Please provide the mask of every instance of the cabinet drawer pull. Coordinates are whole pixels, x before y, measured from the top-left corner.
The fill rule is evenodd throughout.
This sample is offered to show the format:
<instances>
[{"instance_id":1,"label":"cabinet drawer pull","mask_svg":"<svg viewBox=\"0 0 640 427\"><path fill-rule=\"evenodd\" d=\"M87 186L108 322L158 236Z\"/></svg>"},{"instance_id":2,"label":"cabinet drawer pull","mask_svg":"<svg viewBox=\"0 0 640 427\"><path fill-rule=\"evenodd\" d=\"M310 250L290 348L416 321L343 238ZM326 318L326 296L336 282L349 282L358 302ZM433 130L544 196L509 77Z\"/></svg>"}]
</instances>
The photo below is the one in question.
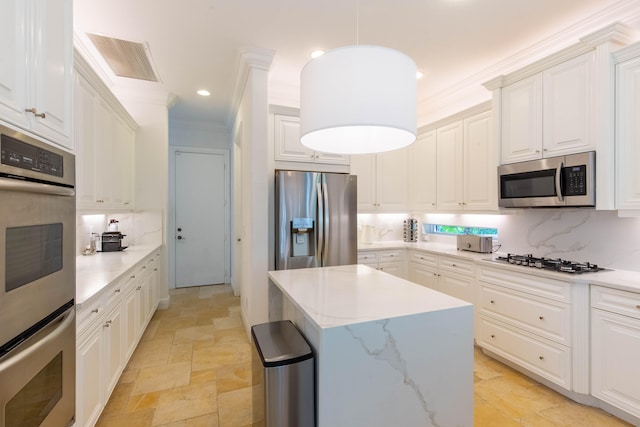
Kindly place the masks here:
<instances>
[{"instance_id":1,"label":"cabinet drawer pull","mask_svg":"<svg viewBox=\"0 0 640 427\"><path fill-rule=\"evenodd\" d=\"M121 292L121 289L119 288L115 290L114 293L118 293Z\"/></svg>"},{"instance_id":2,"label":"cabinet drawer pull","mask_svg":"<svg viewBox=\"0 0 640 427\"><path fill-rule=\"evenodd\" d=\"M98 313L99 310L98 309L94 309L90 312L93 313Z\"/></svg>"},{"instance_id":3,"label":"cabinet drawer pull","mask_svg":"<svg viewBox=\"0 0 640 427\"><path fill-rule=\"evenodd\" d=\"M636 305L636 308L639 309L640 309L640 305Z\"/></svg>"},{"instance_id":4,"label":"cabinet drawer pull","mask_svg":"<svg viewBox=\"0 0 640 427\"><path fill-rule=\"evenodd\" d=\"M107 320L103 326L104 327L110 327L110 325L112 322L112 320L108 320L108 322Z\"/></svg>"},{"instance_id":5,"label":"cabinet drawer pull","mask_svg":"<svg viewBox=\"0 0 640 427\"><path fill-rule=\"evenodd\" d=\"M158 269L156 268L154 268L154 271L158 271Z\"/></svg>"},{"instance_id":6,"label":"cabinet drawer pull","mask_svg":"<svg viewBox=\"0 0 640 427\"><path fill-rule=\"evenodd\" d=\"M456 267L456 264L452 264L452 267Z\"/></svg>"},{"instance_id":7,"label":"cabinet drawer pull","mask_svg":"<svg viewBox=\"0 0 640 427\"><path fill-rule=\"evenodd\" d=\"M139 286L135 289L138 290L139 290L143 287L141 286Z\"/></svg>"},{"instance_id":8,"label":"cabinet drawer pull","mask_svg":"<svg viewBox=\"0 0 640 427\"><path fill-rule=\"evenodd\" d=\"M131 279L135 279L136 276L135 275L131 275L130 278Z\"/></svg>"},{"instance_id":9,"label":"cabinet drawer pull","mask_svg":"<svg viewBox=\"0 0 640 427\"><path fill-rule=\"evenodd\" d=\"M44 113L38 113L36 108L32 108L30 109L25 109L25 112L29 112L33 114L34 114L34 116L44 119L46 118L46 114Z\"/></svg>"}]
</instances>

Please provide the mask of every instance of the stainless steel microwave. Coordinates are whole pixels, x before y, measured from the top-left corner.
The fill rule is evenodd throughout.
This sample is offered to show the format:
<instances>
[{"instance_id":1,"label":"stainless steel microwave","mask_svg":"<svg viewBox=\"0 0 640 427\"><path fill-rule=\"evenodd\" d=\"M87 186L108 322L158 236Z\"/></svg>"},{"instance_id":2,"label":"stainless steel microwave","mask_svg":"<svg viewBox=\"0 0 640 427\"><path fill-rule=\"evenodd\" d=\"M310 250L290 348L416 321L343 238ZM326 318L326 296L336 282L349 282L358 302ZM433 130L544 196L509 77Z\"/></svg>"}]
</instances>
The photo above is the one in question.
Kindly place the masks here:
<instances>
[{"instance_id":1,"label":"stainless steel microwave","mask_svg":"<svg viewBox=\"0 0 640 427\"><path fill-rule=\"evenodd\" d=\"M534 207L595 207L596 198L595 193L595 151L503 165L498 166L498 176L499 206L509 208Z\"/></svg>"}]
</instances>

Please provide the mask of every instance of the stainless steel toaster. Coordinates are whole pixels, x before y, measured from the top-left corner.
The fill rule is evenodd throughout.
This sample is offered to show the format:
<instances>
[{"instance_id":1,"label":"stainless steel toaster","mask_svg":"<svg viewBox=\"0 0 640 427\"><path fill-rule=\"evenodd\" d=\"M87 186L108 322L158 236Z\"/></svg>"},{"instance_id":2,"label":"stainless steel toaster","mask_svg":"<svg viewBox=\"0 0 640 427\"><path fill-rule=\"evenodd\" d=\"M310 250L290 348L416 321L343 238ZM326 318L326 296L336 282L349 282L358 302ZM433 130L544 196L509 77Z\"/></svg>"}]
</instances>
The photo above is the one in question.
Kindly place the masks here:
<instances>
[{"instance_id":1,"label":"stainless steel toaster","mask_svg":"<svg viewBox=\"0 0 640 427\"><path fill-rule=\"evenodd\" d=\"M469 234L465 235L457 235L457 250L463 250L482 253L491 253L493 245L492 236L484 236Z\"/></svg>"}]
</instances>

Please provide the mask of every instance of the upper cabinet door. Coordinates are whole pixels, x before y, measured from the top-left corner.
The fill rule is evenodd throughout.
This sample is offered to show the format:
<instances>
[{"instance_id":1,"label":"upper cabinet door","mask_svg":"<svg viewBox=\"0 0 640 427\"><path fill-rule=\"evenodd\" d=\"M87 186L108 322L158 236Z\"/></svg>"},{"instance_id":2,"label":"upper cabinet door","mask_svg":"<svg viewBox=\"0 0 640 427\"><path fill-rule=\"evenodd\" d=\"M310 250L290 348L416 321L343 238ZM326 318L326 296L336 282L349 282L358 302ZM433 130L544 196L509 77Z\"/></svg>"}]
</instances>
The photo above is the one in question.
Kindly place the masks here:
<instances>
[{"instance_id":1,"label":"upper cabinet door","mask_svg":"<svg viewBox=\"0 0 640 427\"><path fill-rule=\"evenodd\" d=\"M640 49L638 57L621 63L616 66L616 183L616 209L640 209L640 169L637 164L640 157L640 128L638 119L640 115Z\"/></svg>"},{"instance_id":2,"label":"upper cabinet door","mask_svg":"<svg viewBox=\"0 0 640 427\"><path fill-rule=\"evenodd\" d=\"M0 119L37 134L68 149L72 148L71 130L72 64L72 0L0 0Z\"/></svg>"},{"instance_id":3,"label":"upper cabinet door","mask_svg":"<svg viewBox=\"0 0 640 427\"><path fill-rule=\"evenodd\" d=\"M594 148L591 137L590 120L592 108L592 97L594 81L593 76L595 53L591 52L560 64L543 72L543 156L548 157L589 150Z\"/></svg>"},{"instance_id":4,"label":"upper cabinet door","mask_svg":"<svg viewBox=\"0 0 640 427\"><path fill-rule=\"evenodd\" d=\"M285 161L308 162L314 162L314 151L301 144L300 139L300 120L298 117L276 114L274 117L275 160Z\"/></svg>"},{"instance_id":5,"label":"upper cabinet door","mask_svg":"<svg viewBox=\"0 0 640 427\"><path fill-rule=\"evenodd\" d=\"M32 131L68 148L72 148L71 137L72 73L73 67L72 28L72 0L37 0L34 13L35 21L33 36L34 73L31 78L31 97L32 105L27 108L37 108L38 114L33 115Z\"/></svg>"},{"instance_id":6,"label":"upper cabinet door","mask_svg":"<svg viewBox=\"0 0 640 427\"><path fill-rule=\"evenodd\" d=\"M376 154L376 176L377 198L378 210L394 212L403 212L407 210L408 206L408 173L407 162L408 148L402 148L395 150Z\"/></svg>"},{"instance_id":7,"label":"upper cabinet door","mask_svg":"<svg viewBox=\"0 0 640 427\"><path fill-rule=\"evenodd\" d=\"M464 210L497 210L497 161L494 147L492 123L493 123L491 110L463 120L464 122Z\"/></svg>"},{"instance_id":8,"label":"upper cabinet door","mask_svg":"<svg viewBox=\"0 0 640 427\"><path fill-rule=\"evenodd\" d=\"M325 153L309 149L300 142L300 117L281 114L274 114L274 159L277 161L283 161L309 163L317 163L339 165L349 165L350 160L348 155Z\"/></svg>"},{"instance_id":9,"label":"upper cabinet door","mask_svg":"<svg viewBox=\"0 0 640 427\"><path fill-rule=\"evenodd\" d=\"M463 179L464 175L463 166L463 122L459 121L437 129L437 163L438 167L437 176L437 209L447 211L463 209Z\"/></svg>"},{"instance_id":10,"label":"upper cabinet door","mask_svg":"<svg viewBox=\"0 0 640 427\"><path fill-rule=\"evenodd\" d=\"M409 183L411 191L410 194L410 206L412 210L424 211L435 210L437 201L437 172L436 137L436 130L432 130L418 135L415 143L411 145L409 151L410 161L410 176Z\"/></svg>"},{"instance_id":11,"label":"upper cabinet door","mask_svg":"<svg viewBox=\"0 0 640 427\"><path fill-rule=\"evenodd\" d=\"M25 109L27 102L27 30L28 32L27 2L23 0L0 0L0 118L24 128L28 127L28 119Z\"/></svg>"},{"instance_id":12,"label":"upper cabinet door","mask_svg":"<svg viewBox=\"0 0 640 427\"><path fill-rule=\"evenodd\" d=\"M501 159L502 163L511 163L542 158L542 76L538 74L505 87L502 90L502 154Z\"/></svg>"}]
</instances>

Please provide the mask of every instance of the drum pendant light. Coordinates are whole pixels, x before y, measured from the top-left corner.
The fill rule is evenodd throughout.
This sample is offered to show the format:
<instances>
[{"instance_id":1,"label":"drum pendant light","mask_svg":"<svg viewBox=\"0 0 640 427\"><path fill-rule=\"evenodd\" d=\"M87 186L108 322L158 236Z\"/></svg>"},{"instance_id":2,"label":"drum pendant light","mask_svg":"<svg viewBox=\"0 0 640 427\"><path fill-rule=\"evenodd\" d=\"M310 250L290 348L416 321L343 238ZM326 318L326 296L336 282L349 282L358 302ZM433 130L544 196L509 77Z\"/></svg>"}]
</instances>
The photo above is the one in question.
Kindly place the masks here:
<instances>
[{"instance_id":1,"label":"drum pendant light","mask_svg":"<svg viewBox=\"0 0 640 427\"><path fill-rule=\"evenodd\" d=\"M300 114L300 131L302 144L316 151L344 154L354 154L384 152L408 146L416 140L416 109L417 99L416 66L413 60L403 53L386 47L363 45L355 45L334 49L308 62L301 73Z\"/></svg>"}]
</instances>

